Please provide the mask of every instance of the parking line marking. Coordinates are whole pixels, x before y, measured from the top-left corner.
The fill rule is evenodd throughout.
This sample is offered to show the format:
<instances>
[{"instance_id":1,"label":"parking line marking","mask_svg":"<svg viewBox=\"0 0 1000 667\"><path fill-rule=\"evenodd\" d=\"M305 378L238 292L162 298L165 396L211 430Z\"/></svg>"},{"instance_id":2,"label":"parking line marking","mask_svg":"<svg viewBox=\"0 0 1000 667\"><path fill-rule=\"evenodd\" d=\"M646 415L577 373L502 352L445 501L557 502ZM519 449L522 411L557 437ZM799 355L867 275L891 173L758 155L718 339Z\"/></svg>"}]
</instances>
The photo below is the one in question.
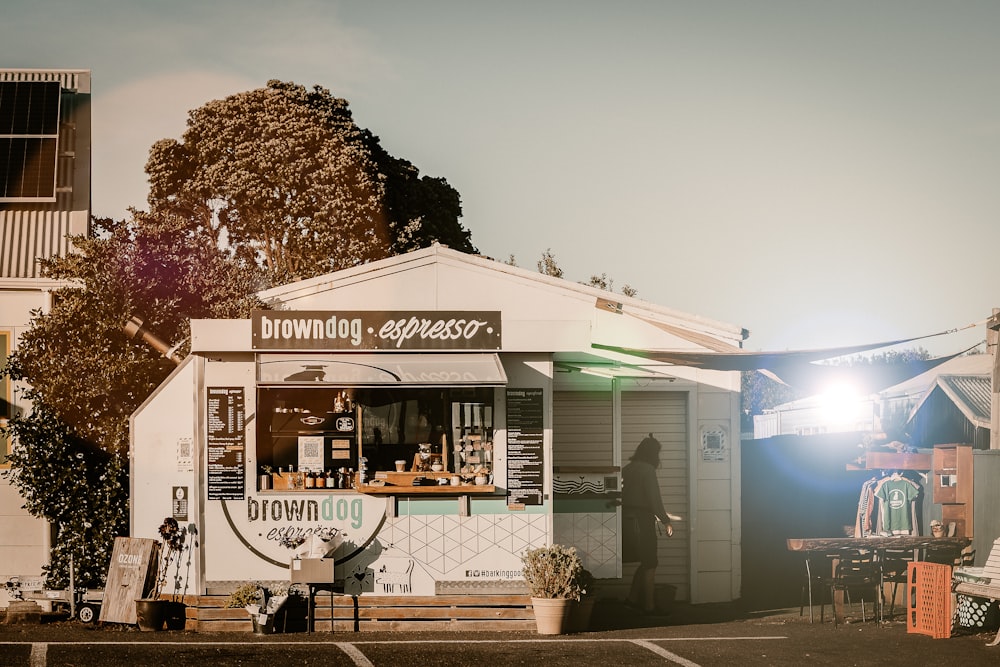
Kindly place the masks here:
<instances>
[{"instance_id":1,"label":"parking line marking","mask_svg":"<svg viewBox=\"0 0 1000 667\"><path fill-rule=\"evenodd\" d=\"M336 642L334 644L354 661L354 664L360 667L374 667L373 663L352 643Z\"/></svg>"},{"instance_id":2,"label":"parking line marking","mask_svg":"<svg viewBox=\"0 0 1000 667\"><path fill-rule=\"evenodd\" d=\"M700 667L699 664L686 659L658 646L647 640L638 639L629 641L648 650L666 659L683 667Z\"/></svg>"},{"instance_id":3,"label":"parking line marking","mask_svg":"<svg viewBox=\"0 0 1000 667\"><path fill-rule=\"evenodd\" d=\"M47 663L47 643L32 643L29 662L30 667L45 667Z\"/></svg>"}]
</instances>

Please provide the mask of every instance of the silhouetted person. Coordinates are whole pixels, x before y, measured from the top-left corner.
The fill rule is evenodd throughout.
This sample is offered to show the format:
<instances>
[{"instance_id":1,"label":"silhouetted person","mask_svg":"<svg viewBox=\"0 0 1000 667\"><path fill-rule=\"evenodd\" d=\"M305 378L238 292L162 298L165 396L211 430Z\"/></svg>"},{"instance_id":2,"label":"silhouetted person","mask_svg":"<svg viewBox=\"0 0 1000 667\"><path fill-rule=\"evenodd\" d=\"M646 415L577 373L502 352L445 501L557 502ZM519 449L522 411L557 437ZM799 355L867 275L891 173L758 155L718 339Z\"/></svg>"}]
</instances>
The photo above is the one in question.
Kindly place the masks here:
<instances>
[{"instance_id":1,"label":"silhouetted person","mask_svg":"<svg viewBox=\"0 0 1000 667\"><path fill-rule=\"evenodd\" d=\"M658 564L656 522L660 521L665 527L667 536L673 536L673 528L662 501L656 471L660 464L659 455L662 445L650 434L640 443L622 472L623 486L622 490L623 539L623 562L640 562L634 574L627 602L647 613L655 612L655 570Z\"/></svg>"}]
</instances>

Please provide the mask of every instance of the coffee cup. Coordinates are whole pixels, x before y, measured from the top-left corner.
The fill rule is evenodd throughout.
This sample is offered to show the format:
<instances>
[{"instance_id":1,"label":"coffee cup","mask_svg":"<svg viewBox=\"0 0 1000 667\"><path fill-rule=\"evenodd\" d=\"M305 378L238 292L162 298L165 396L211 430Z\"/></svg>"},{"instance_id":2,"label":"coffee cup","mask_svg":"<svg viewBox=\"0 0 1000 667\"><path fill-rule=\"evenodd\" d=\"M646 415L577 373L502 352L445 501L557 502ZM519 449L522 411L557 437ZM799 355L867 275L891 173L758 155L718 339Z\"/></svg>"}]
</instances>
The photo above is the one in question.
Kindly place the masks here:
<instances>
[{"instance_id":1,"label":"coffee cup","mask_svg":"<svg viewBox=\"0 0 1000 667\"><path fill-rule=\"evenodd\" d=\"M406 464L406 460L397 460L396 459L395 464L396 471L401 472L405 471Z\"/></svg>"}]
</instances>

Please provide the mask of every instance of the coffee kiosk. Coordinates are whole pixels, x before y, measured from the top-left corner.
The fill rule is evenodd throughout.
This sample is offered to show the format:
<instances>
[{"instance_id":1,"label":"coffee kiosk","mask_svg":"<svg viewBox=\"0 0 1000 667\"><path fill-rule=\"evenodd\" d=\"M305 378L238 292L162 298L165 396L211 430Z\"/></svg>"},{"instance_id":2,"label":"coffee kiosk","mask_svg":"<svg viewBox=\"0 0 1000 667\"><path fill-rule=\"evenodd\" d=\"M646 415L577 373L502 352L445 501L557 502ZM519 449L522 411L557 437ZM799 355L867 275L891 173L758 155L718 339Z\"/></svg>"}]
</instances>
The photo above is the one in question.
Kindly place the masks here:
<instances>
[{"instance_id":1,"label":"coffee kiosk","mask_svg":"<svg viewBox=\"0 0 1000 667\"><path fill-rule=\"evenodd\" d=\"M743 329L436 246L270 290L261 295L271 309L255 312L250 320L192 320L192 352L132 417L131 535L151 538L165 515L198 526L202 546L187 574L191 591L210 592L244 580L287 580L292 553L287 538L336 530L340 542L335 554L336 575L352 593L430 595L472 584L483 590L520 581L520 553L552 542L575 545L596 577L613 582L631 576L620 556L620 470L642 436L653 431L666 446L661 485L672 510L688 518L661 556L663 581L677 587L679 598L703 603L739 597L739 447L739 374L656 364L598 347L703 350L709 338L718 346L738 347ZM190 501L181 508L173 501L179 492Z\"/></svg>"}]
</instances>

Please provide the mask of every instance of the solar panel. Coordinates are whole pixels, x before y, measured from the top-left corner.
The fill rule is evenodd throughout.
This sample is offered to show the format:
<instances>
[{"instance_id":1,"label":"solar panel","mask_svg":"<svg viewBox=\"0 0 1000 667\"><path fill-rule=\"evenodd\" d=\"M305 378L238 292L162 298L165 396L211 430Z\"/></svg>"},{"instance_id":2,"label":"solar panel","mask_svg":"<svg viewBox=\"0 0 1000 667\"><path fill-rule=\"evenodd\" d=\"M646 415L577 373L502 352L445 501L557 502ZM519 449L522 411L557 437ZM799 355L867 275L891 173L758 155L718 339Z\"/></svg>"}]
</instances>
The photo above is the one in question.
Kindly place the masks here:
<instances>
[{"instance_id":1,"label":"solar panel","mask_svg":"<svg viewBox=\"0 0 1000 667\"><path fill-rule=\"evenodd\" d=\"M0 82L0 201L49 201L54 199L55 193L61 86L59 82Z\"/></svg>"}]
</instances>

